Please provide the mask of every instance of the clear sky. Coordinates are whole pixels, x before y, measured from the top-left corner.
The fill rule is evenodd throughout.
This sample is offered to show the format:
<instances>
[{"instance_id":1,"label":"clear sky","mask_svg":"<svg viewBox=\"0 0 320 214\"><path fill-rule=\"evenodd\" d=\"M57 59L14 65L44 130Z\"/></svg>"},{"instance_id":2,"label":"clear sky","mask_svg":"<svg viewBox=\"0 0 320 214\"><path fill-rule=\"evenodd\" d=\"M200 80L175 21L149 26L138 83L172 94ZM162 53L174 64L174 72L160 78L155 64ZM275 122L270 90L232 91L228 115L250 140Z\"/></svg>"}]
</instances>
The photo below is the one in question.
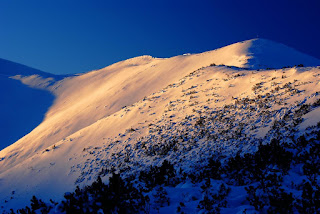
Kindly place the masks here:
<instances>
[{"instance_id":1,"label":"clear sky","mask_svg":"<svg viewBox=\"0 0 320 214\"><path fill-rule=\"evenodd\" d=\"M183 1L167 0L149 1L115 0L111 1L105 0L0 0L0 58L20 63L48 72L58 74L83 72L101 68L121 60L141 55L151 55L155 57L168 57L188 53L195 53L215 49L236 42L259 37L268 39L285 44L310 55L320 58L320 1L316 0L277 0L232 0L205 0Z\"/></svg>"}]
</instances>

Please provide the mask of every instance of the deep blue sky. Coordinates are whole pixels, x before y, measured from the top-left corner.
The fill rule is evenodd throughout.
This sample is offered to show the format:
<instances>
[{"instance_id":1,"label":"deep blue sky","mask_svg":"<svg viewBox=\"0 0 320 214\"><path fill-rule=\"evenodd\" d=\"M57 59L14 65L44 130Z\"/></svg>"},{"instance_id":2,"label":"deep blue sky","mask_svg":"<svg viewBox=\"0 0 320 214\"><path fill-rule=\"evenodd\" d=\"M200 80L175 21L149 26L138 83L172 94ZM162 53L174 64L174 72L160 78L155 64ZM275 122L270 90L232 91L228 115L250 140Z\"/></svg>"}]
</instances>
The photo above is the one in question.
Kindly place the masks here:
<instances>
[{"instance_id":1,"label":"deep blue sky","mask_svg":"<svg viewBox=\"0 0 320 214\"><path fill-rule=\"evenodd\" d=\"M6 59L24 64L44 71L58 74L83 72L104 67L120 60L147 54L156 57L168 57L185 53L194 53L210 50L236 42L253 38L257 36L283 43L320 59L320 4L318 0L285 1L243 0L213 0L177 1L171 0L149 1L142 1L72 0L0 0L0 58Z\"/></svg>"}]
</instances>

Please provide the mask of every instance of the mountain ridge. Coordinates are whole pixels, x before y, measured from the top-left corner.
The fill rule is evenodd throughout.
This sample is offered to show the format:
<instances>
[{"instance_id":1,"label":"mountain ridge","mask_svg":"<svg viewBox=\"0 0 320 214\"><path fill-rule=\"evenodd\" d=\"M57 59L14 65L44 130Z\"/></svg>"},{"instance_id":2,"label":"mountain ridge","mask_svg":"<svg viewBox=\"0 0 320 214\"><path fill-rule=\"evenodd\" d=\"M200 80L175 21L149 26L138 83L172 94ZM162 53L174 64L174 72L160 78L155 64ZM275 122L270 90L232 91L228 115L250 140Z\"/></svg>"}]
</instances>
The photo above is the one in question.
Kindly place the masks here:
<instances>
[{"instance_id":1,"label":"mountain ridge","mask_svg":"<svg viewBox=\"0 0 320 214\"><path fill-rule=\"evenodd\" d=\"M58 76L53 74L44 72L38 69L33 68L19 63L14 62L4 59L0 58L0 74L3 75L9 76L22 75L34 75L36 74L41 75L47 77L49 77Z\"/></svg>"},{"instance_id":2,"label":"mountain ridge","mask_svg":"<svg viewBox=\"0 0 320 214\"><path fill-rule=\"evenodd\" d=\"M281 99L287 99L287 102L295 107L297 101L301 102L302 94L310 103L314 102L319 69L315 67L303 68L293 68L266 70L257 71L259 64L255 64L257 60L250 64L250 48L256 40L249 40L215 50L199 54L183 55L165 59L154 58L150 56L142 56L119 62L102 69L75 76L67 77L50 85L50 89L56 97L55 101L46 114L45 120L36 128L26 136L0 152L1 180L0 190L9 194L14 189L19 189L20 199L16 199L8 204L19 203L23 205L31 189L37 189L36 194L41 194L46 188L53 192L48 197L53 197L63 191L70 190L75 186L74 182L84 185L91 182L101 168L101 165L96 166L96 160L103 160L111 165L115 164L126 165L123 158L115 159L111 154L125 155L126 148L135 155L131 157L141 164L140 169L149 164L148 160L154 163L159 163L163 160L160 154L150 158L149 153L154 146L150 142L154 139L158 139L154 142L161 148L163 142L157 138L163 134L153 135L150 130L160 131L149 124L164 124L160 130L165 130L169 127L179 130L174 123L188 124L181 127L192 126L204 113L205 109L219 112L238 101L258 99L258 95L268 97L267 92L277 94L276 88L289 96L281 98L280 94L274 97L280 104L275 103L270 108L275 112L270 115L281 118L289 108ZM261 107L256 108L260 118L267 121L263 124L253 121L258 128L256 135L263 139L271 127L273 119L259 114L263 111L270 111L262 102ZM137 140L146 136L148 149L144 151ZM29 187L23 187L24 179L30 180ZM292 61L292 66L308 62ZM234 114L246 123L250 120ZM25 176L13 182L21 173ZM100 148L105 148L109 153L105 154ZM312 58L311 61L317 65L318 61ZM62 174L61 178L56 178L55 174ZM92 163L85 162L89 156ZM38 174L38 179L31 181ZM48 188L55 185L56 189ZM94 154L87 154L87 150ZM284 68L287 64L280 65ZM265 69L270 68L263 65ZM191 118L184 120L187 116Z\"/></svg>"}]
</instances>

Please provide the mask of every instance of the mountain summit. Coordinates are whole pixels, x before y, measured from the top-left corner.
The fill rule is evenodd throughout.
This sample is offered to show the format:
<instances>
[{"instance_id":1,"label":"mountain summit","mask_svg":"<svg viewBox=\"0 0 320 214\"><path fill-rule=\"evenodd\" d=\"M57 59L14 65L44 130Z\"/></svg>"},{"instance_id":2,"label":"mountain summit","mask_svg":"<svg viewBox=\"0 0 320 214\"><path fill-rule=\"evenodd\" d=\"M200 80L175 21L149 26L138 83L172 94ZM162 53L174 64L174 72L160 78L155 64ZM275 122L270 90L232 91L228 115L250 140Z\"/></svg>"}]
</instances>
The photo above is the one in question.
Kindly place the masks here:
<instances>
[{"instance_id":1,"label":"mountain summit","mask_svg":"<svg viewBox=\"0 0 320 214\"><path fill-rule=\"evenodd\" d=\"M316 126L319 119L319 69L320 61L281 44L263 39L252 39L203 53L177 56L169 58L154 58L150 56L137 57L119 62L104 68L79 75L55 78L47 77L22 71L14 72L14 76L2 76L2 82L16 81L38 90L47 90L51 96L49 109L42 115L43 121L29 133L11 145L0 151L0 204L4 202L3 209L18 208L27 205L33 194L45 200L62 200L64 192L74 191L76 185L89 185L100 175L105 181L114 172L121 172L123 177L134 177L150 166L158 166L166 160L172 162L175 168L189 175L203 173L202 169L212 156L226 160L237 154L243 154L256 151L261 144L268 144L271 139L281 136L284 142L289 142L307 132L313 132L312 136L318 131ZM190 195L189 199L200 200L199 195ZM241 201L246 198L243 186L242 190ZM24 89L17 88L16 94L22 93ZM34 102L38 97L30 97L30 102ZM180 193L186 193L182 183ZM175 180L189 178L183 175ZM301 64L311 67L294 67ZM195 191L201 189L199 184ZM267 166L275 170L275 166ZM8 119L14 118L9 115Z\"/></svg>"}]
</instances>

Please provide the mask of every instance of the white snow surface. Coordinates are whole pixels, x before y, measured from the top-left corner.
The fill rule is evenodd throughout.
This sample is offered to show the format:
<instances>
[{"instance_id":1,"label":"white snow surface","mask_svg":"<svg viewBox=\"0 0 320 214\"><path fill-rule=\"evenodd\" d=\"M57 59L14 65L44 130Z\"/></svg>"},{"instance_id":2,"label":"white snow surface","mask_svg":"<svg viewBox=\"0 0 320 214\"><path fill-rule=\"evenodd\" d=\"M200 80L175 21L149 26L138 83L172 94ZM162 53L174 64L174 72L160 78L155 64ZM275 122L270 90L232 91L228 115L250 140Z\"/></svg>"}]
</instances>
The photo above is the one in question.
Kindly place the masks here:
<instances>
[{"instance_id":1,"label":"white snow surface","mask_svg":"<svg viewBox=\"0 0 320 214\"><path fill-rule=\"evenodd\" d=\"M19 208L28 204L33 194L44 200L61 200L64 192L73 191L76 185L83 185L90 184L100 169L95 166L93 157L85 153L85 149L91 149L93 156L102 159L111 159L111 154L122 151L127 147L134 147L136 143L135 139L148 135L148 124L169 123L179 122L187 115L195 114L193 109L201 109L205 106L216 109L235 102L235 98L249 98L257 95L252 89L257 84L264 83L263 92L268 93L277 85L281 85L298 80L301 84L297 86L303 93L290 96L286 98L287 106L313 97L315 92L320 91L319 82L319 60L301 53L284 45L263 39L255 39L237 43L215 50L198 54L183 55L165 59L148 56L141 56L119 62L102 69L89 72L84 74L69 76L61 79L39 73L34 75L29 73L9 75L11 81L18 80L35 90L46 90L55 96L55 100L46 113L43 121L28 134L13 144L0 151L0 202L6 210L10 208ZM139 167L160 163L162 159L145 157L140 153L136 153L132 158L141 164ZM262 125L260 121L256 124L259 128L255 134L263 139L274 118ZM302 129L306 128L309 123L315 124L320 117L318 113L309 113L305 118ZM280 69L285 66L293 66L300 64L314 67ZM220 145L227 153L234 149L231 145ZM76 182L86 172L84 181ZM255 71L255 69L275 68L271 70ZM136 129L135 133L127 133L130 128ZM250 149L247 145L243 145L243 150ZM185 159L192 158L192 152ZM195 70L197 75L190 76ZM16 191L12 199L12 191ZM185 167L192 164L191 160ZM106 148L105 153L100 148Z\"/></svg>"}]
</instances>

